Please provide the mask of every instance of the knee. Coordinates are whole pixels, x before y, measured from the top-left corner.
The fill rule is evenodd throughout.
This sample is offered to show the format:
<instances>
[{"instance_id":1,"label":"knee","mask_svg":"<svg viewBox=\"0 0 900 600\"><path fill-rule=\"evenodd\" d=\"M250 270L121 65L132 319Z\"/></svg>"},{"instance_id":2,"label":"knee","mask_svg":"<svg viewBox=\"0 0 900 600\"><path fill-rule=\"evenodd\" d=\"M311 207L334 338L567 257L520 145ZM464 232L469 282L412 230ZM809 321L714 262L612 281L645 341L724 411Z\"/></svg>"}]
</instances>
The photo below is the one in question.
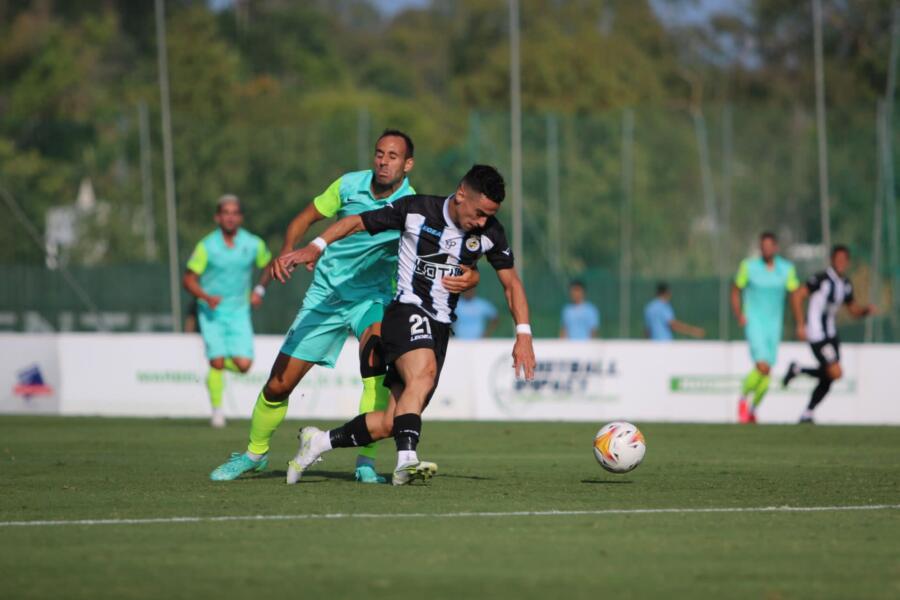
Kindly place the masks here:
<instances>
[{"instance_id":1,"label":"knee","mask_svg":"<svg viewBox=\"0 0 900 600\"><path fill-rule=\"evenodd\" d=\"M436 372L436 366L431 366L424 369L409 381L405 383L407 387L412 387L420 392L429 393L434 387Z\"/></svg>"},{"instance_id":2,"label":"knee","mask_svg":"<svg viewBox=\"0 0 900 600\"><path fill-rule=\"evenodd\" d=\"M220 370L224 368L224 358L220 357L216 358L210 360L209 363L212 368Z\"/></svg>"},{"instance_id":3,"label":"knee","mask_svg":"<svg viewBox=\"0 0 900 600\"><path fill-rule=\"evenodd\" d=\"M827 371L829 379L833 381L840 379L842 376L842 369L840 364L833 364L829 366Z\"/></svg>"},{"instance_id":4,"label":"knee","mask_svg":"<svg viewBox=\"0 0 900 600\"><path fill-rule=\"evenodd\" d=\"M375 423L374 426L370 432L374 440L378 440L388 438L393 435L393 416L385 412L384 416Z\"/></svg>"},{"instance_id":5,"label":"knee","mask_svg":"<svg viewBox=\"0 0 900 600\"><path fill-rule=\"evenodd\" d=\"M235 365L241 373L245 373L249 371L252 365L252 361L248 359L234 359L234 363Z\"/></svg>"},{"instance_id":6,"label":"knee","mask_svg":"<svg viewBox=\"0 0 900 600\"><path fill-rule=\"evenodd\" d=\"M770 374L771 368L769 364L761 362L757 364L757 369L762 375L767 376Z\"/></svg>"},{"instance_id":7,"label":"knee","mask_svg":"<svg viewBox=\"0 0 900 600\"><path fill-rule=\"evenodd\" d=\"M290 395L293 390L294 386L289 382L277 377L270 377L270 378L265 385L263 392L267 400L272 401L276 401L285 399Z\"/></svg>"}]
</instances>

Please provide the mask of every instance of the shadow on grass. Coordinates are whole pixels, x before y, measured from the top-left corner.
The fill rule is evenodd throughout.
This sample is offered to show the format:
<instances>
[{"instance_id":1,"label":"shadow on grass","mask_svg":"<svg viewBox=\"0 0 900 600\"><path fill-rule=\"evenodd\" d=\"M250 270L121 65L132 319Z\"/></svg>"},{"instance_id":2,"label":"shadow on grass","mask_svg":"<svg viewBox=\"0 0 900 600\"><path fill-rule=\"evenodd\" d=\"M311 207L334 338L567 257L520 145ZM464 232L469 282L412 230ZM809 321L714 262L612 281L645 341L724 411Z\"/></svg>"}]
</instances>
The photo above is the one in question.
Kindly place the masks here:
<instances>
[{"instance_id":1,"label":"shadow on grass","mask_svg":"<svg viewBox=\"0 0 900 600\"><path fill-rule=\"evenodd\" d=\"M580 483L591 484L599 484L603 485L608 484L631 484L634 482L632 480L624 479L619 479L615 480L609 479L583 479Z\"/></svg>"},{"instance_id":2,"label":"shadow on grass","mask_svg":"<svg viewBox=\"0 0 900 600\"><path fill-rule=\"evenodd\" d=\"M455 479L461 479L481 481L495 481L497 478L490 477L486 477L474 475L464 475L442 474L439 473L436 477L440 477L442 479L446 478Z\"/></svg>"}]
</instances>

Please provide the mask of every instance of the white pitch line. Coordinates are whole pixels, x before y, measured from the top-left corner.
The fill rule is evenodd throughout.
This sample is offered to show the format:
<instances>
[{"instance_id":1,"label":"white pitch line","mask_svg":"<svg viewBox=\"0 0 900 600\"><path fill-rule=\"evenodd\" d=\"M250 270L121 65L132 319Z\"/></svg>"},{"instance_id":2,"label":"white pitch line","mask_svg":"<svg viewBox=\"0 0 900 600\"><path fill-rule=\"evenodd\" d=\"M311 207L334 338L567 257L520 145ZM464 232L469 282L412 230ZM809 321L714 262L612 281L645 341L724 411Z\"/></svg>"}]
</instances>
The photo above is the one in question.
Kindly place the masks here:
<instances>
[{"instance_id":1,"label":"white pitch line","mask_svg":"<svg viewBox=\"0 0 900 600\"><path fill-rule=\"evenodd\" d=\"M876 505L824 506L714 507L706 508L656 508L634 509L564 510L492 512L407 513L351 513L272 515L169 517L133 519L107 519L12 521L0 521L0 527L28 527L73 525L77 526L124 525L258 521L289 521L322 520L429 518L435 519L452 518L548 517L559 516L597 516L620 515L733 513L785 513L894 510L900 509L900 504L882 504Z\"/></svg>"}]
</instances>

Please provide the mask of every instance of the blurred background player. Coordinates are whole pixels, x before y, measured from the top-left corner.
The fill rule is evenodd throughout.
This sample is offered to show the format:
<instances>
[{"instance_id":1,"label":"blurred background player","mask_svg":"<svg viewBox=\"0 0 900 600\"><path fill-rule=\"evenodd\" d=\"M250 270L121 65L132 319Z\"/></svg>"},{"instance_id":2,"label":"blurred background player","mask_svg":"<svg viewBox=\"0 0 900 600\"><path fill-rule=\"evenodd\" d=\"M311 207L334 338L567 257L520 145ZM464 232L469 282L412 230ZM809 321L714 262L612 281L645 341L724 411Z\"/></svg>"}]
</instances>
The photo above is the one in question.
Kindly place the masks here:
<instances>
[{"instance_id":1,"label":"blurred background player","mask_svg":"<svg viewBox=\"0 0 900 600\"><path fill-rule=\"evenodd\" d=\"M391 387L389 409L360 415L340 427L327 431L307 426L300 431L300 449L288 468L287 483L296 483L307 468L323 453L337 447L357 447L393 435L397 449L397 462L392 481L393 485L407 485L416 479L429 479L438 469L434 463L419 460L416 451L421 432L421 416L439 381L459 294L444 286L443 274L458 272L461 266L473 267L482 255L486 256L504 289L510 311L516 323L516 339L512 354L516 377L521 373L529 380L533 378L535 363L527 300L503 227L495 217L505 196L505 185L499 172L487 165L474 165L464 176L453 195L404 198L387 207L342 219L304 248L278 259L289 271L295 264L313 263L330 244L356 232L366 231L373 235L389 230L402 231L398 277L398 293L385 312L384 327L384 359L389 368L385 383Z\"/></svg>"},{"instance_id":2,"label":"blurred background player","mask_svg":"<svg viewBox=\"0 0 900 600\"><path fill-rule=\"evenodd\" d=\"M597 336L600 325L600 313L596 306L585 299L585 284L579 280L573 280L569 286L569 296L570 302L563 307L561 314L561 324L560 337L564 339L577 340L589 340Z\"/></svg>"},{"instance_id":3,"label":"blurred background player","mask_svg":"<svg viewBox=\"0 0 900 600\"><path fill-rule=\"evenodd\" d=\"M476 295L476 291L474 288L461 293L455 311L457 318L453 325L453 332L458 339L473 340L491 336L498 323L498 313L493 304L487 300Z\"/></svg>"},{"instance_id":4,"label":"blurred background player","mask_svg":"<svg viewBox=\"0 0 900 600\"><path fill-rule=\"evenodd\" d=\"M183 278L183 287L197 299L197 318L210 367L206 382L212 407L211 425L217 428L225 427L225 419L222 404L224 389L223 369L243 373L249 370L254 355L251 305L255 308L261 304L270 277L266 268L273 257L263 240L241 228L243 216L239 199L233 195L224 195L218 200L215 220L219 227L200 241L196 246L189 260ZM259 283L250 291L251 278L254 267L262 270Z\"/></svg>"},{"instance_id":5,"label":"blurred background player","mask_svg":"<svg viewBox=\"0 0 900 600\"><path fill-rule=\"evenodd\" d=\"M705 337L705 330L677 320L671 304L671 290L666 282L658 282L656 290L656 297L647 304L644 309L644 318L647 337L655 341L668 341L674 338L673 331L690 337L699 338Z\"/></svg>"},{"instance_id":6,"label":"blurred background player","mask_svg":"<svg viewBox=\"0 0 900 600\"><path fill-rule=\"evenodd\" d=\"M354 236L331 245L320 259L300 309L288 332L265 385L258 397L251 418L248 448L245 453L233 453L228 461L215 469L210 476L215 481L233 480L248 471L260 471L266 468L271 437L285 418L290 394L314 365L334 366L350 332L359 340L360 371L364 388L359 405L361 413L385 409L389 393L383 385L385 366L380 358L381 324L385 306L393 296L399 232L385 232L376 236ZM290 253L313 223L332 216L344 217L383 207L415 192L406 176L414 168L414 145L408 135L396 130L385 130L376 142L372 169L344 174L300 212L289 224L280 254ZM374 469L375 447L370 445L360 450L355 471L357 481L368 483L384 482ZM469 272L461 278L451 278L446 284L458 291L477 283L477 272ZM283 283L290 275L275 260L271 273Z\"/></svg>"},{"instance_id":7,"label":"blurred background player","mask_svg":"<svg viewBox=\"0 0 900 600\"><path fill-rule=\"evenodd\" d=\"M740 423L756 423L755 413L769 387L771 367L776 362L778 345L781 341L786 293L798 294L799 285L794 264L779 256L776 236L770 232L765 232L760 235L759 245L761 256L756 258L748 258L742 261L734 281L731 298L732 309L740 325L745 328L745 333L754 367L744 380L738 406L738 418ZM799 303L793 300L791 304L797 326L797 338L803 340L803 318Z\"/></svg>"},{"instance_id":8,"label":"blurred background player","mask_svg":"<svg viewBox=\"0 0 900 600\"><path fill-rule=\"evenodd\" d=\"M792 379L802 373L818 379L818 384L814 389L807 407L801 416L800 423L813 423L814 411L828 393L833 382L843 377L840 361L840 344L836 324L836 316L841 306L845 305L852 316L859 318L875 313L874 305L861 306L856 303L851 282L846 276L850 263L850 251L845 245L835 245L832 251L829 268L812 276L791 300L802 306L803 299L808 299L805 333L814 356L819 363L818 367L801 367L795 362L791 363L782 381L784 387L788 386Z\"/></svg>"}]
</instances>

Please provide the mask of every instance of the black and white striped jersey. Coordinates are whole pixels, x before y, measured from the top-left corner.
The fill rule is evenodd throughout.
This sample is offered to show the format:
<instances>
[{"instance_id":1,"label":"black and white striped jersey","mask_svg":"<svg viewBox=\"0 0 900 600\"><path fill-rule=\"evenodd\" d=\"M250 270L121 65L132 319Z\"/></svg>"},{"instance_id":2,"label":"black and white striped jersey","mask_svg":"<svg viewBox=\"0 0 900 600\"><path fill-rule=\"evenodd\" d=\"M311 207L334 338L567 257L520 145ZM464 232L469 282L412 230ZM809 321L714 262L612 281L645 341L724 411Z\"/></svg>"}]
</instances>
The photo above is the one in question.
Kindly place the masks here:
<instances>
[{"instance_id":1,"label":"black and white striped jersey","mask_svg":"<svg viewBox=\"0 0 900 600\"><path fill-rule=\"evenodd\" d=\"M467 232L455 225L451 219L448 210L451 197L414 195L401 198L382 208L360 214L365 228L372 235L388 230L402 231L399 248L396 301L417 306L440 322L451 323L456 319L455 310L459 294L451 293L444 288L442 278L449 275L461 275L459 265L472 266L484 254L495 270L513 268L514 260L503 227L495 217L489 217L483 228Z\"/></svg>"},{"instance_id":2,"label":"black and white striped jersey","mask_svg":"<svg viewBox=\"0 0 900 600\"><path fill-rule=\"evenodd\" d=\"M841 305L853 303L853 288L849 280L838 275L830 266L826 271L818 273L809 278L806 284L810 293L807 311L807 324L806 329L808 342L814 343L838 336L835 319Z\"/></svg>"}]
</instances>

